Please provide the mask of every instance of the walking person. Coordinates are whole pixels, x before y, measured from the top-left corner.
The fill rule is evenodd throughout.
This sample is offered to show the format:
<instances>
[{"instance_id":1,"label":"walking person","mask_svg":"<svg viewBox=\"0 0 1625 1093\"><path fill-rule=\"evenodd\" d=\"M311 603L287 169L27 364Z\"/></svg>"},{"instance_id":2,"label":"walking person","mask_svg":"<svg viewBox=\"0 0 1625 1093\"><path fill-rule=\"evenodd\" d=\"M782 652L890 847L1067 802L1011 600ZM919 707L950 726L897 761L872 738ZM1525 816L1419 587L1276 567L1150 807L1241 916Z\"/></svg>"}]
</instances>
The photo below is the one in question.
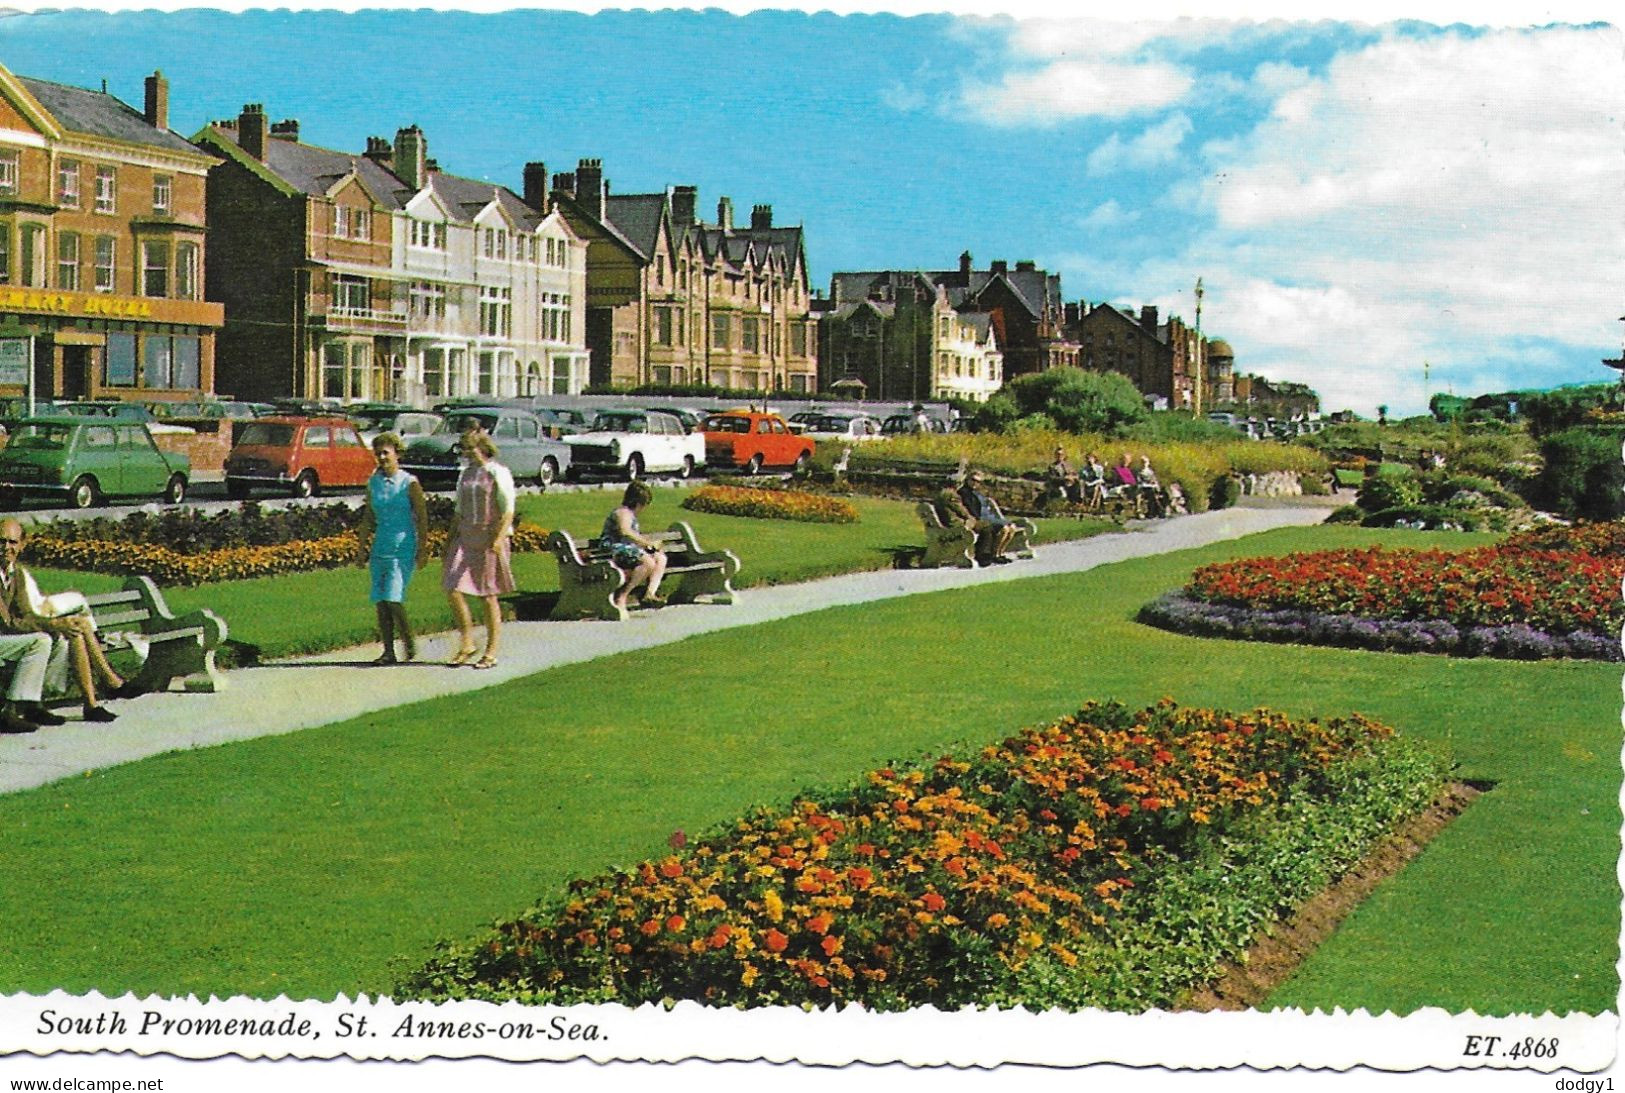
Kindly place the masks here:
<instances>
[{"instance_id":1,"label":"walking person","mask_svg":"<svg viewBox=\"0 0 1625 1093\"><path fill-rule=\"evenodd\" d=\"M471 661L475 669L491 669L497 664L502 621L497 597L515 589L509 558L509 542L514 525L515 489L512 472L497 461L497 448L487 433L470 431L461 438L459 450L465 461L457 485L453 526L444 563L442 583L459 630L460 646L448 663L457 666ZM475 596L484 601L486 644L477 661L472 620L465 596Z\"/></svg>"},{"instance_id":2,"label":"walking person","mask_svg":"<svg viewBox=\"0 0 1625 1093\"><path fill-rule=\"evenodd\" d=\"M612 601L620 610L626 610L630 594L640 586L647 585L640 601L645 607L659 608L668 602L657 594L667 566L667 559L660 541L643 535L638 523L638 515L652 501L652 489L643 481L632 481L624 492L621 504L607 516L599 540L611 550L616 566L628 572L626 580L612 597Z\"/></svg>"},{"instance_id":3,"label":"walking person","mask_svg":"<svg viewBox=\"0 0 1625 1093\"><path fill-rule=\"evenodd\" d=\"M385 666L398 663L395 647L397 633L402 641L403 660L410 662L416 658L416 641L404 608L405 591L412 576L427 561L428 535L426 501L419 481L400 467L401 438L390 431L377 436L372 442L377 468L369 478L366 503L363 510L362 534L370 538L369 561L371 589L383 651L374 663Z\"/></svg>"}]
</instances>

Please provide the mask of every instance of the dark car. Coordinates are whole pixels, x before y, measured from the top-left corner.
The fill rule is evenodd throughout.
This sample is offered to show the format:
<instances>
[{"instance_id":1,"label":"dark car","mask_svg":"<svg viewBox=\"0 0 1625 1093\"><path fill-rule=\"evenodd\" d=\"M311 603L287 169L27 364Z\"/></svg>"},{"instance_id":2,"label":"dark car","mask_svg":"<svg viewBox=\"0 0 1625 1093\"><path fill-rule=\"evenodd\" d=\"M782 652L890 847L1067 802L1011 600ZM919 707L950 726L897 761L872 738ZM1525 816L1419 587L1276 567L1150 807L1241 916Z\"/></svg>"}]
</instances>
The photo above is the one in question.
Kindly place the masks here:
<instances>
[{"instance_id":1,"label":"dark car","mask_svg":"<svg viewBox=\"0 0 1625 1093\"><path fill-rule=\"evenodd\" d=\"M53 416L16 419L8 423L9 441L0 455L0 495L13 502L21 496L46 496L83 509L106 497L160 497L171 503L179 503L186 495L190 465L186 455L160 451L146 426L140 422L116 420L105 416Z\"/></svg>"}]
</instances>

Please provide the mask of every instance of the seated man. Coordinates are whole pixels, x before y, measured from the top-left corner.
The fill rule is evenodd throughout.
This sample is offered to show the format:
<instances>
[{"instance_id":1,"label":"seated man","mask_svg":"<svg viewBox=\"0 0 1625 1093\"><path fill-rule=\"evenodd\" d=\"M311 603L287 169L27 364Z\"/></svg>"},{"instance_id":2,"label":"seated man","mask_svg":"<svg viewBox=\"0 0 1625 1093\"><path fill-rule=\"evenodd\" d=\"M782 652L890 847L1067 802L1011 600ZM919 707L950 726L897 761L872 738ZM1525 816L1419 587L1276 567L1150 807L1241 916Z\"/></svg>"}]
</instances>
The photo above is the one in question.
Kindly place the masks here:
<instances>
[{"instance_id":1,"label":"seated man","mask_svg":"<svg viewBox=\"0 0 1625 1093\"><path fill-rule=\"evenodd\" d=\"M971 471L957 493L962 506L972 519L972 528L977 534L977 560L985 564L1008 564L1011 560L1005 554L1017 531L1016 526L1004 517L995 501L983 492L983 475L978 471Z\"/></svg>"},{"instance_id":2,"label":"seated man","mask_svg":"<svg viewBox=\"0 0 1625 1093\"><path fill-rule=\"evenodd\" d=\"M1104 467L1095 453L1090 453L1079 476L1079 489L1082 499L1092 507L1099 508L1105 500L1107 486Z\"/></svg>"},{"instance_id":3,"label":"seated man","mask_svg":"<svg viewBox=\"0 0 1625 1093\"><path fill-rule=\"evenodd\" d=\"M1074 471L1066 457L1063 448L1057 447L1055 451L1055 460L1049 467L1046 473L1046 498L1057 498L1079 504L1083 499L1083 494L1078 473Z\"/></svg>"},{"instance_id":4,"label":"seated man","mask_svg":"<svg viewBox=\"0 0 1625 1093\"><path fill-rule=\"evenodd\" d=\"M44 709L40 702L46 680L52 648L52 637L32 624L26 602L25 573L17 561L23 542L22 527L15 519L0 521L0 664L11 668L4 706L0 710L0 733L17 734L34 732L42 725L61 725L65 719Z\"/></svg>"}]
</instances>

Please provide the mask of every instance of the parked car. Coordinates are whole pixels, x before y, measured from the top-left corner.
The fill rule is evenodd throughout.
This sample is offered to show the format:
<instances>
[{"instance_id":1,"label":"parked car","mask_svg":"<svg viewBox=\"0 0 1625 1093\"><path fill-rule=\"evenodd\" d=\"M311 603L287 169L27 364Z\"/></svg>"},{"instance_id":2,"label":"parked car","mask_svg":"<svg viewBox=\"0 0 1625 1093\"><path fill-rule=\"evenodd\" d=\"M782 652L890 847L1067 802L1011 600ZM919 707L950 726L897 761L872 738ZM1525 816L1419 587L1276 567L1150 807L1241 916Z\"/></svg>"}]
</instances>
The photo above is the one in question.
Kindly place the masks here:
<instances>
[{"instance_id":1,"label":"parked car","mask_svg":"<svg viewBox=\"0 0 1625 1093\"><path fill-rule=\"evenodd\" d=\"M459 474L458 442L464 433L475 427L488 433L499 450L498 460L512 472L517 482L529 480L545 486L564 476L570 468L574 453L568 445L547 435L542 420L529 410L508 406L465 406L448 409L441 424L430 435L411 442L402 457L402 466L418 477L424 488L452 488Z\"/></svg>"},{"instance_id":2,"label":"parked car","mask_svg":"<svg viewBox=\"0 0 1625 1093\"><path fill-rule=\"evenodd\" d=\"M352 409L349 414L350 420L355 423L363 439L369 446L374 438L386 432L392 432L399 436L406 445L417 439L431 435L439 426L443 419L440 415L403 406L374 406Z\"/></svg>"},{"instance_id":3,"label":"parked car","mask_svg":"<svg viewBox=\"0 0 1625 1093\"><path fill-rule=\"evenodd\" d=\"M740 467L748 474L755 474L765 466L792 466L799 470L805 467L812 457L815 442L793 432L786 421L777 415L747 410L734 410L712 415L703 422L707 467Z\"/></svg>"},{"instance_id":4,"label":"parked car","mask_svg":"<svg viewBox=\"0 0 1625 1093\"><path fill-rule=\"evenodd\" d=\"M562 424L566 424L572 427L574 431L585 431L591 422L591 415L579 409L574 408L542 405L532 405L532 410L540 415L552 415Z\"/></svg>"},{"instance_id":5,"label":"parked car","mask_svg":"<svg viewBox=\"0 0 1625 1093\"><path fill-rule=\"evenodd\" d=\"M687 433L693 433L702 430L706 415L686 408L665 406L649 407L650 409L670 414L678 418Z\"/></svg>"},{"instance_id":6,"label":"parked car","mask_svg":"<svg viewBox=\"0 0 1625 1093\"><path fill-rule=\"evenodd\" d=\"M187 435L195 433L194 429L161 421L153 411L142 404L128 401L109 400L105 401L82 401L59 404L58 412L70 415L109 417L124 421L132 421L146 424L153 435Z\"/></svg>"},{"instance_id":7,"label":"parked car","mask_svg":"<svg viewBox=\"0 0 1625 1093\"><path fill-rule=\"evenodd\" d=\"M900 414L887 417L882 424L882 434L888 436L914 434L917 430L917 420L914 414ZM927 416L927 431L934 433L947 433L949 430L946 422L939 418Z\"/></svg>"},{"instance_id":8,"label":"parked car","mask_svg":"<svg viewBox=\"0 0 1625 1093\"><path fill-rule=\"evenodd\" d=\"M9 441L0 455L0 495L12 504L21 496L47 496L78 508L87 508L106 497L160 497L173 504L185 499L191 467L186 455L160 451L144 423L99 416L52 415L8 421Z\"/></svg>"},{"instance_id":9,"label":"parked car","mask_svg":"<svg viewBox=\"0 0 1625 1093\"><path fill-rule=\"evenodd\" d=\"M227 495L235 500L247 497L254 488L272 489L298 497L312 497L327 488L350 488L364 486L376 463L352 422L339 416L314 417L272 416L244 423L224 464Z\"/></svg>"},{"instance_id":10,"label":"parked car","mask_svg":"<svg viewBox=\"0 0 1625 1093\"><path fill-rule=\"evenodd\" d=\"M572 450L571 477L580 477L591 474L624 476L635 480L647 472L675 472L679 477L687 478L706 461L706 438L701 433L687 434L677 418L664 412L635 409L619 409L600 412L587 432L563 438Z\"/></svg>"},{"instance_id":11,"label":"parked car","mask_svg":"<svg viewBox=\"0 0 1625 1093\"><path fill-rule=\"evenodd\" d=\"M821 410L803 410L790 415L786 423L792 431L799 434L809 431L819 418L823 417L828 412Z\"/></svg>"},{"instance_id":12,"label":"parked car","mask_svg":"<svg viewBox=\"0 0 1625 1093\"><path fill-rule=\"evenodd\" d=\"M534 408L532 411L542 422L547 435L556 438L574 434L583 430L586 427L579 414L572 414L547 408Z\"/></svg>"},{"instance_id":13,"label":"parked car","mask_svg":"<svg viewBox=\"0 0 1625 1093\"><path fill-rule=\"evenodd\" d=\"M870 415L854 412L834 412L824 414L818 417L804 435L815 439L851 441L869 441L879 439L882 434L882 423Z\"/></svg>"}]
</instances>

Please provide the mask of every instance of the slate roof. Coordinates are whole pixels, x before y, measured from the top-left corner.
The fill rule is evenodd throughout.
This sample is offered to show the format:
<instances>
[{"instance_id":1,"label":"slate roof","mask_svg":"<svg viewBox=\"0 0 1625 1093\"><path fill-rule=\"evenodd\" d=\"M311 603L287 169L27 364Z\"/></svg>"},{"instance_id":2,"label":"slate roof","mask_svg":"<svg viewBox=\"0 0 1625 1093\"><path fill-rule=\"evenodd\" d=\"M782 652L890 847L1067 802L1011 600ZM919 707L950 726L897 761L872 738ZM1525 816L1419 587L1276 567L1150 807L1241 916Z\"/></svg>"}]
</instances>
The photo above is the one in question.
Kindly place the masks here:
<instances>
[{"instance_id":1,"label":"slate roof","mask_svg":"<svg viewBox=\"0 0 1625 1093\"><path fill-rule=\"evenodd\" d=\"M413 194L396 175L364 156L325 149L291 140L267 137L264 167L295 188L310 196L323 196L339 180L354 171L379 203L393 210L402 209ZM235 127L216 124L212 130L221 137L240 144L240 135Z\"/></svg>"},{"instance_id":2,"label":"slate roof","mask_svg":"<svg viewBox=\"0 0 1625 1093\"><path fill-rule=\"evenodd\" d=\"M867 295L888 280L894 285L907 278L923 277L944 289L949 303L956 311L969 306L973 308L979 297L998 280L1008 285L1016 297L1035 319L1041 317L1047 305L1052 311L1060 308L1060 278L1040 270L1010 270L997 274L989 270L971 270L967 276L958 269L947 270L918 272L899 270L836 273L832 277L831 293L838 299Z\"/></svg>"},{"instance_id":3,"label":"slate roof","mask_svg":"<svg viewBox=\"0 0 1625 1093\"><path fill-rule=\"evenodd\" d=\"M169 151L202 155L200 149L175 133L149 125L143 114L109 94L18 75L19 82L65 129L79 133L145 145Z\"/></svg>"},{"instance_id":4,"label":"slate roof","mask_svg":"<svg viewBox=\"0 0 1625 1093\"><path fill-rule=\"evenodd\" d=\"M632 244L647 260L653 255L657 244L661 216L666 206L666 194L631 194L623 195L609 194L606 200L606 218L625 240Z\"/></svg>"},{"instance_id":5,"label":"slate roof","mask_svg":"<svg viewBox=\"0 0 1625 1093\"><path fill-rule=\"evenodd\" d=\"M532 229L544 219L541 213L527 205L512 191L492 183L448 174L437 170L430 173L428 185L448 208L456 218L466 222L471 220L495 198L511 219L525 229Z\"/></svg>"}]
</instances>

